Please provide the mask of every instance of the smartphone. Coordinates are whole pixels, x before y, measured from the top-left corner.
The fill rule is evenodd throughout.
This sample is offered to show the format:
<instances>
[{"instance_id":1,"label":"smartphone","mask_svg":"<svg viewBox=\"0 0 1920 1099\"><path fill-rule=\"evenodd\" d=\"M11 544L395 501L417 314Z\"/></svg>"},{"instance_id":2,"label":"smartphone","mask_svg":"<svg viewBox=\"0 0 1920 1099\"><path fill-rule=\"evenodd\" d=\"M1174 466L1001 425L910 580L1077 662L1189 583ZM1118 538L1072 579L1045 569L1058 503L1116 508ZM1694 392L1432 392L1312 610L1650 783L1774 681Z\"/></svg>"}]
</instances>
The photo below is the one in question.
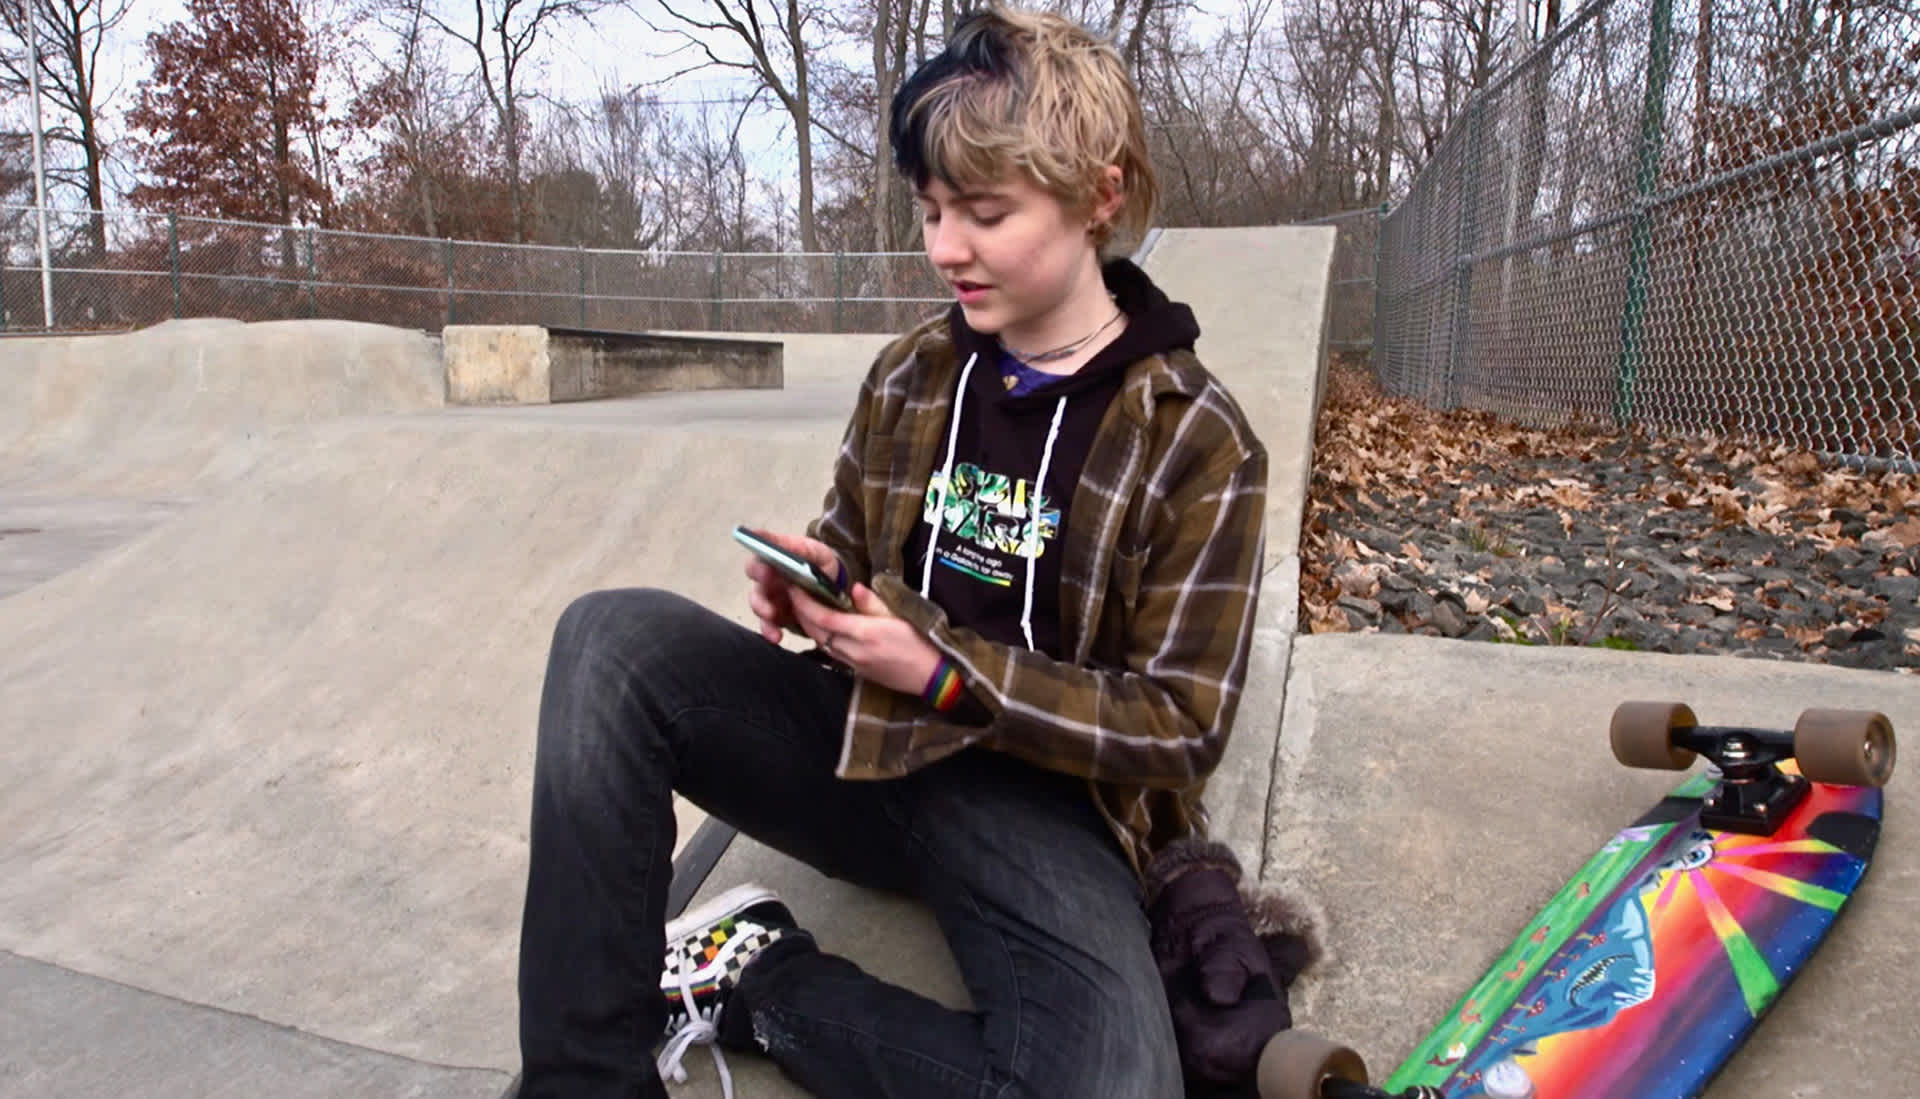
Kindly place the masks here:
<instances>
[{"instance_id":1,"label":"smartphone","mask_svg":"<svg viewBox=\"0 0 1920 1099\"><path fill-rule=\"evenodd\" d=\"M779 571L785 578L823 603L849 613L855 609L849 593L839 590L834 577L826 575L811 561L792 555L745 526L736 526L732 533L734 540Z\"/></svg>"}]
</instances>

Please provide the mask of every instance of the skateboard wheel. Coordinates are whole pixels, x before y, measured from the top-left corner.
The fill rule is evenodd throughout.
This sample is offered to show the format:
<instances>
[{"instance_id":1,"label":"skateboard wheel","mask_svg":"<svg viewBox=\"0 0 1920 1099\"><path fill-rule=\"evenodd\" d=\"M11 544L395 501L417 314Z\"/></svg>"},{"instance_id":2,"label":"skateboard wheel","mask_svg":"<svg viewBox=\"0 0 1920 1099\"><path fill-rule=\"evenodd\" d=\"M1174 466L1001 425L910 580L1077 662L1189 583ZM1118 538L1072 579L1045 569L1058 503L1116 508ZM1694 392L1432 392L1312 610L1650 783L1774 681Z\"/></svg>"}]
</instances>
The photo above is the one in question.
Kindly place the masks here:
<instances>
[{"instance_id":1,"label":"skateboard wheel","mask_svg":"<svg viewBox=\"0 0 1920 1099\"><path fill-rule=\"evenodd\" d=\"M1673 744L1674 733L1694 728L1698 721L1689 707L1682 703L1631 701L1619 705L1613 714L1610 726L1610 741L1616 760L1628 767L1665 770L1684 770L1692 765L1696 753Z\"/></svg>"},{"instance_id":2,"label":"skateboard wheel","mask_svg":"<svg viewBox=\"0 0 1920 1099\"><path fill-rule=\"evenodd\" d=\"M1263 1049L1256 1072L1259 1099L1322 1099L1322 1085L1332 1079L1363 1085L1369 1083L1365 1061L1352 1049L1302 1031L1288 1029L1273 1036Z\"/></svg>"},{"instance_id":3,"label":"skateboard wheel","mask_svg":"<svg viewBox=\"0 0 1920 1099\"><path fill-rule=\"evenodd\" d=\"M1807 709L1795 725L1793 748L1802 774L1810 780L1833 785L1881 786L1889 779L1895 763L1896 743L1892 727L1885 715L1871 711L1828 709Z\"/></svg>"}]
</instances>

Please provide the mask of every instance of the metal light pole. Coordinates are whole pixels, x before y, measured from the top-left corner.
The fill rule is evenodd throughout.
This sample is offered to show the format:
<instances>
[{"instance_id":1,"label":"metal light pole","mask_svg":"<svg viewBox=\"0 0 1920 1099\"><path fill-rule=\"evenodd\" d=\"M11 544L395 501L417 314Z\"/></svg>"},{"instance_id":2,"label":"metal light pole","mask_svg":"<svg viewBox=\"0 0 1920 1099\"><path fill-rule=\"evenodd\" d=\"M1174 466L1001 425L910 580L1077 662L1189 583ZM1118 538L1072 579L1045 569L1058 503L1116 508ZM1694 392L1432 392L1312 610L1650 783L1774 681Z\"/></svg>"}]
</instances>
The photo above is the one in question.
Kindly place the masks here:
<instances>
[{"instance_id":1,"label":"metal light pole","mask_svg":"<svg viewBox=\"0 0 1920 1099\"><path fill-rule=\"evenodd\" d=\"M43 304L45 327L51 331L55 325L47 223L37 38L37 9L34 0L25 0L23 5L27 27L32 114L32 147Z\"/></svg>"}]
</instances>

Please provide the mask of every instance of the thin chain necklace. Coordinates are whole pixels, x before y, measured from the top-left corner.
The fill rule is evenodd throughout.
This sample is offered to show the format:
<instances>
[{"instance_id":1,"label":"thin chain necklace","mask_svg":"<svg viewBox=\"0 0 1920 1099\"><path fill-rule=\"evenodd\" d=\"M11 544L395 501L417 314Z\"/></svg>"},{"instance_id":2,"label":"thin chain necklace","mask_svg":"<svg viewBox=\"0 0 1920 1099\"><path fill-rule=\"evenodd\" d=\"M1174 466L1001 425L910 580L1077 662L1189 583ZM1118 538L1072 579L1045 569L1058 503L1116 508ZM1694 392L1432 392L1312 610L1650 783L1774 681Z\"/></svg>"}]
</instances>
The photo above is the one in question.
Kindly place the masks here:
<instances>
[{"instance_id":1,"label":"thin chain necklace","mask_svg":"<svg viewBox=\"0 0 1920 1099\"><path fill-rule=\"evenodd\" d=\"M1116 309L1115 315L1093 331L1079 339L1043 352L1029 354L1002 343L1003 349L1014 358L1029 366L1036 366L1070 357L1126 316L1124 311Z\"/></svg>"}]
</instances>

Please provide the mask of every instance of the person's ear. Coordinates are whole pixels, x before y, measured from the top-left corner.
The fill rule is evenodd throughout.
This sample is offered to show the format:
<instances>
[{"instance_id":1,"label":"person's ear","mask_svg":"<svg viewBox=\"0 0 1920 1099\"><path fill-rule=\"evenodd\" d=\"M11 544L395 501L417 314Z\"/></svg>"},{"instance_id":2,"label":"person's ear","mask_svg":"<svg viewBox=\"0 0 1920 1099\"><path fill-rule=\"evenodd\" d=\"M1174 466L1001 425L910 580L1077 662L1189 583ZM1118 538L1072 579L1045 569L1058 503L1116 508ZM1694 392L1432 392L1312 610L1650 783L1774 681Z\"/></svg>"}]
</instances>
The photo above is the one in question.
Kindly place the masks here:
<instances>
[{"instance_id":1,"label":"person's ear","mask_svg":"<svg viewBox=\"0 0 1920 1099\"><path fill-rule=\"evenodd\" d=\"M1104 226L1110 228L1124 205L1126 198L1122 171L1118 165L1106 165L1096 189L1095 198L1090 217L1090 229L1097 230Z\"/></svg>"}]
</instances>

